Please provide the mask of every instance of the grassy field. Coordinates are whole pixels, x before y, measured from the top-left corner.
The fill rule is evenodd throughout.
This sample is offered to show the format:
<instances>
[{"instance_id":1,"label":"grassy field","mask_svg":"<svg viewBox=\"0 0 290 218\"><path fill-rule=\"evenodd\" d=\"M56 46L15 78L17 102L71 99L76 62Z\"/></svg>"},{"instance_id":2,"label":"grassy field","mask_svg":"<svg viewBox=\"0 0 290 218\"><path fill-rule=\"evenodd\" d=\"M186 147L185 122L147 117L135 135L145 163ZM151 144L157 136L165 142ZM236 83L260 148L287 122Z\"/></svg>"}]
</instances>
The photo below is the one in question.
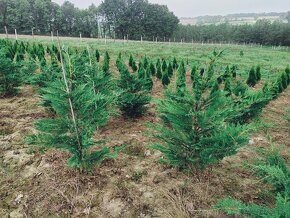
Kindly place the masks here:
<instances>
[{"instance_id":1,"label":"grassy field","mask_svg":"<svg viewBox=\"0 0 290 218\"><path fill-rule=\"evenodd\" d=\"M116 40L94 39L83 38L82 41L78 38L61 37L60 40L62 45L71 47L96 48L103 54L107 50L115 61L120 51L124 59L129 59L130 54L140 58L146 56L152 59L162 58L171 60L175 57L180 60L182 59L188 61L189 65L193 65L202 66L208 59L208 55L215 50L224 50L224 57L218 62L223 66L236 64L239 68L239 72L242 76L246 76L252 66L260 65L265 79L272 78L273 75L284 70L290 63L290 48L286 47L270 47L251 45L212 44L180 43L158 42L160 43L147 42L143 42ZM35 36L34 40L31 36L23 36L17 36L20 40L46 44L57 43L54 36L54 42L52 42L50 37ZM14 39L14 35L10 35L9 38ZM6 35L0 35L3 39ZM242 50L243 56L239 55Z\"/></svg>"},{"instance_id":2,"label":"grassy field","mask_svg":"<svg viewBox=\"0 0 290 218\"><path fill-rule=\"evenodd\" d=\"M0 217L135 217L145 218L156 217L168 218L207 217L225 217L225 215L213 209L218 199L232 197L247 203L265 204L273 207L276 198L270 193L271 187L254 174L252 169L245 165L265 158L260 149L281 149L282 156L289 159L290 136L289 125L285 118L286 108L290 108L290 88L286 89L279 97L268 104L261 115L265 125L257 132L253 133L249 144L240 150L236 155L226 158L220 163L204 171L202 175L188 175L168 166L162 165L157 161L163 156L160 152L150 149L152 138L145 134L148 130L145 124L159 122L159 118L156 113L154 104L150 104L150 108L146 115L139 119L127 119L122 116L113 117L106 126L97 130L94 139L108 139L108 146L115 147L126 144L126 149L120 153L117 159L104 161L98 169L88 174L80 175L77 170L70 169L67 165L68 153L54 149L50 149L45 152L42 147L27 145L24 139L27 135L35 133L33 122L50 116L40 105L41 101L36 90L30 86L25 85L18 96L7 98L0 98ZM207 55L215 49L225 50L225 55L219 62L222 67L235 64L239 66L239 73L245 78L250 68L259 64L262 68L262 83L285 69L290 62L290 54L286 47L274 50L269 47L257 47L234 45L169 44L161 43L109 41L105 44L104 40L84 39L81 43L78 39L68 38L61 38L61 43L65 46L98 48L102 55L107 50L112 57L112 67L120 51L127 60L130 54L140 58L146 55L150 60L160 58L170 59L175 58L187 60L189 64L203 65L208 60ZM155 80L153 90L153 97L162 96L164 90L160 81ZM37 37L33 39L29 37L19 36L19 39L51 44L50 37ZM240 57L240 51L244 51L244 56ZM186 77L190 77L189 67ZM261 84L256 87L261 88Z\"/></svg>"}]
</instances>

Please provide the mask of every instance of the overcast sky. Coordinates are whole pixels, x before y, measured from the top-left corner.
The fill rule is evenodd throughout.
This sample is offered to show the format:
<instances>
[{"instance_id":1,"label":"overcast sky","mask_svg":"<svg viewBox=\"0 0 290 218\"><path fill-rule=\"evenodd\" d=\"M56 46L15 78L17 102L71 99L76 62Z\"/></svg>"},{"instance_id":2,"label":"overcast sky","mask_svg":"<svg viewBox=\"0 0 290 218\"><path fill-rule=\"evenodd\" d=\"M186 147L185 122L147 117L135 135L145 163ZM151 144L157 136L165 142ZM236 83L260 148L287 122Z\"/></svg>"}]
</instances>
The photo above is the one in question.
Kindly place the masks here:
<instances>
[{"instance_id":1,"label":"overcast sky","mask_svg":"<svg viewBox=\"0 0 290 218\"><path fill-rule=\"evenodd\" d=\"M281 12L290 11L290 0L149 0L149 2L163 4L168 5L169 9L175 13L179 17L194 17L202 15L223 15L235 13L260 12ZM76 7L83 8L87 7L93 3L96 5L100 4L101 0L68 0L73 3L74 3ZM51 0L61 4L66 0Z\"/></svg>"}]
</instances>

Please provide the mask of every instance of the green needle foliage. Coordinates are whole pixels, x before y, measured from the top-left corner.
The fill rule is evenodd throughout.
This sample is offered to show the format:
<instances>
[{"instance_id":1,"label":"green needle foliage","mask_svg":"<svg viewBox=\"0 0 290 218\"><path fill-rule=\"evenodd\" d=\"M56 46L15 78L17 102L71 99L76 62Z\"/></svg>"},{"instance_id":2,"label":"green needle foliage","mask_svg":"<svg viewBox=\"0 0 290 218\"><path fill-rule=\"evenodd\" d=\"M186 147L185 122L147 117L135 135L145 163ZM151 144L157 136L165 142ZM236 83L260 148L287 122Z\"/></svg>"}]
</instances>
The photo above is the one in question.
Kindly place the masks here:
<instances>
[{"instance_id":1,"label":"green needle foliage","mask_svg":"<svg viewBox=\"0 0 290 218\"><path fill-rule=\"evenodd\" d=\"M237 81L237 82L234 88L233 89L233 93L237 96L243 96L246 92L248 90L248 86L242 82L241 81Z\"/></svg>"},{"instance_id":2,"label":"green needle foliage","mask_svg":"<svg viewBox=\"0 0 290 218\"><path fill-rule=\"evenodd\" d=\"M99 62L100 62L100 54L98 50L98 48L95 53L96 61Z\"/></svg>"},{"instance_id":3,"label":"green needle foliage","mask_svg":"<svg viewBox=\"0 0 290 218\"><path fill-rule=\"evenodd\" d=\"M103 72L108 73L109 73L110 63L110 57L107 51L105 54L103 66Z\"/></svg>"},{"instance_id":4,"label":"green needle foliage","mask_svg":"<svg viewBox=\"0 0 290 218\"><path fill-rule=\"evenodd\" d=\"M260 81L261 79L261 67L258 65L256 68L256 77L257 81Z\"/></svg>"},{"instance_id":5,"label":"green needle foliage","mask_svg":"<svg viewBox=\"0 0 290 218\"><path fill-rule=\"evenodd\" d=\"M247 205L240 201L230 198L219 200L215 207L217 210L221 210L230 215L245 215L251 217L285 218L290 216L290 171L284 159L276 151L273 153L268 155L266 161L253 167L258 175L266 182L272 185L274 193L276 194L276 201L274 207L268 207L265 205L261 205L253 204Z\"/></svg>"},{"instance_id":6,"label":"green needle foliage","mask_svg":"<svg viewBox=\"0 0 290 218\"><path fill-rule=\"evenodd\" d=\"M177 59L174 57L173 61L173 65L172 66L174 70L177 70L179 66L178 65Z\"/></svg>"},{"instance_id":7,"label":"green needle foliage","mask_svg":"<svg viewBox=\"0 0 290 218\"><path fill-rule=\"evenodd\" d=\"M153 63L151 61L150 65L150 69L152 77L153 75L154 77L156 73L156 69Z\"/></svg>"},{"instance_id":8,"label":"green needle foliage","mask_svg":"<svg viewBox=\"0 0 290 218\"><path fill-rule=\"evenodd\" d=\"M157 69L159 65L161 68L161 62L159 58L158 58L156 63L156 67Z\"/></svg>"},{"instance_id":9,"label":"green needle foliage","mask_svg":"<svg viewBox=\"0 0 290 218\"><path fill-rule=\"evenodd\" d=\"M148 109L148 106L150 102L151 98L148 94L148 90L145 90L144 85L144 79L139 79L137 74L130 74L125 64L122 62L117 66L120 73L120 78L118 82L119 89L123 92L122 93L119 97L118 104L120 111L125 115L131 118L134 118L139 117L145 114Z\"/></svg>"},{"instance_id":10,"label":"green needle foliage","mask_svg":"<svg viewBox=\"0 0 290 218\"><path fill-rule=\"evenodd\" d=\"M162 65L162 72L165 72L167 68L167 64L165 60L163 60Z\"/></svg>"},{"instance_id":11,"label":"green needle foliage","mask_svg":"<svg viewBox=\"0 0 290 218\"><path fill-rule=\"evenodd\" d=\"M132 69L135 73L138 69L135 59L132 64Z\"/></svg>"},{"instance_id":12,"label":"green needle foliage","mask_svg":"<svg viewBox=\"0 0 290 218\"><path fill-rule=\"evenodd\" d=\"M144 59L143 64L144 69L147 69L149 65L149 63L147 58L145 55Z\"/></svg>"},{"instance_id":13,"label":"green needle foliage","mask_svg":"<svg viewBox=\"0 0 290 218\"><path fill-rule=\"evenodd\" d=\"M168 66L167 70L168 69L167 71L169 79L170 78L172 78L174 72L171 62L169 62Z\"/></svg>"},{"instance_id":14,"label":"green needle foliage","mask_svg":"<svg viewBox=\"0 0 290 218\"><path fill-rule=\"evenodd\" d=\"M138 78L141 80L145 80L146 74L145 69L142 67L138 69Z\"/></svg>"},{"instance_id":15,"label":"green needle foliage","mask_svg":"<svg viewBox=\"0 0 290 218\"><path fill-rule=\"evenodd\" d=\"M99 143L99 142L91 140L96 128L103 124L103 116L107 116L107 107L108 99L101 94L95 95L92 88L87 85L79 85L73 90L68 93L63 81L57 80L57 81L50 83L47 88L43 89L43 99L51 102L51 106L56 112L56 117L41 120L35 123L35 127L41 133L31 137L31 142L34 144L42 145L46 147L57 148L70 152L72 156L68 161L69 167L74 167L82 171L91 169L95 164L99 164L106 158L113 158L113 156L108 148L101 148L96 151L91 149L93 146Z\"/></svg>"},{"instance_id":16,"label":"green needle foliage","mask_svg":"<svg viewBox=\"0 0 290 218\"><path fill-rule=\"evenodd\" d=\"M144 90L146 90L150 92L151 90L152 92L153 85L154 85L152 77L150 68L148 67L145 73L145 78L143 80L143 84Z\"/></svg>"},{"instance_id":17,"label":"green needle foliage","mask_svg":"<svg viewBox=\"0 0 290 218\"><path fill-rule=\"evenodd\" d=\"M235 125L225 122L228 115L232 113L230 98L226 98L219 89L209 94L208 90L216 84L216 78L214 75L214 62L223 53L215 53L208 68L209 70L204 72L204 76L196 75L195 74L193 88L192 92L186 91L182 96L169 90L166 93L165 99L157 101L157 110L162 121L160 124L152 124L151 127L154 131L153 136L162 142L151 145L152 148L161 151L163 154L162 162L184 170L203 169L210 165L218 162L225 157L236 153L238 148L244 145L248 142L248 133L247 126Z\"/></svg>"},{"instance_id":18,"label":"green needle foliage","mask_svg":"<svg viewBox=\"0 0 290 218\"><path fill-rule=\"evenodd\" d=\"M247 81L248 86L253 87L256 85L257 81L256 73L254 67L252 67L249 73L249 75Z\"/></svg>"},{"instance_id":19,"label":"green needle foliage","mask_svg":"<svg viewBox=\"0 0 290 218\"><path fill-rule=\"evenodd\" d=\"M131 54L129 58L129 63L128 63L131 68L133 67L133 63L134 61L132 54Z\"/></svg>"},{"instance_id":20,"label":"green needle foliage","mask_svg":"<svg viewBox=\"0 0 290 218\"><path fill-rule=\"evenodd\" d=\"M19 71L20 69L20 65L12 60L10 54L7 55L7 52L3 50L5 49L0 49L0 96L8 97L17 95L19 90L19 86L20 86L22 82L21 75Z\"/></svg>"},{"instance_id":21,"label":"green needle foliage","mask_svg":"<svg viewBox=\"0 0 290 218\"><path fill-rule=\"evenodd\" d=\"M176 91L177 95L182 96L185 94L186 90L186 71L184 65L184 63L183 60L179 67L177 73L176 87Z\"/></svg>"},{"instance_id":22,"label":"green needle foliage","mask_svg":"<svg viewBox=\"0 0 290 218\"><path fill-rule=\"evenodd\" d=\"M285 70L286 76L287 74L288 82L288 86L290 83L290 70L288 65Z\"/></svg>"},{"instance_id":23,"label":"green needle foliage","mask_svg":"<svg viewBox=\"0 0 290 218\"><path fill-rule=\"evenodd\" d=\"M162 85L166 87L167 86L170 84L170 81L168 73L169 69L163 73L162 80Z\"/></svg>"},{"instance_id":24,"label":"green needle foliage","mask_svg":"<svg viewBox=\"0 0 290 218\"><path fill-rule=\"evenodd\" d=\"M197 73L197 67L195 66L193 66L191 72L191 80L193 81L194 78L196 73Z\"/></svg>"},{"instance_id":25,"label":"green needle foliage","mask_svg":"<svg viewBox=\"0 0 290 218\"><path fill-rule=\"evenodd\" d=\"M42 97L44 101L48 101L55 112L54 118L49 118L41 120L35 123L35 127L40 133L30 137L29 143L41 145L48 147L61 149L70 152L72 155L68 162L69 166L79 169L81 172L89 170L94 166L99 164L106 158L112 158L116 156L108 148L104 147L97 148L93 146L99 144L103 141L94 141L92 138L97 128L106 124L108 119L110 106L114 101L114 95L106 95L102 91L96 92L96 86L89 82L91 78L95 84L102 84L107 83L108 78L100 75L105 75L98 71L98 77L94 77L84 72L83 78L78 75L71 75L75 71L68 72L71 77L68 82L65 70L69 63L63 63L63 75L61 79L56 79L52 82L46 83L46 87L42 89ZM77 79L83 79L89 77L87 84ZM78 69L76 66L70 66L69 69L73 68ZM73 80L74 77L78 80Z\"/></svg>"},{"instance_id":26,"label":"green needle foliage","mask_svg":"<svg viewBox=\"0 0 290 218\"><path fill-rule=\"evenodd\" d=\"M231 96L232 92L231 87L231 83L229 77L227 80L226 78L224 89L225 94L227 97Z\"/></svg>"},{"instance_id":27,"label":"green needle foliage","mask_svg":"<svg viewBox=\"0 0 290 218\"><path fill-rule=\"evenodd\" d=\"M233 65L231 68L231 73L233 78L235 79L237 76L237 65Z\"/></svg>"},{"instance_id":28,"label":"green needle foliage","mask_svg":"<svg viewBox=\"0 0 290 218\"><path fill-rule=\"evenodd\" d=\"M162 79L162 70L160 64L159 66L158 64L157 69L156 77L160 80Z\"/></svg>"}]
</instances>

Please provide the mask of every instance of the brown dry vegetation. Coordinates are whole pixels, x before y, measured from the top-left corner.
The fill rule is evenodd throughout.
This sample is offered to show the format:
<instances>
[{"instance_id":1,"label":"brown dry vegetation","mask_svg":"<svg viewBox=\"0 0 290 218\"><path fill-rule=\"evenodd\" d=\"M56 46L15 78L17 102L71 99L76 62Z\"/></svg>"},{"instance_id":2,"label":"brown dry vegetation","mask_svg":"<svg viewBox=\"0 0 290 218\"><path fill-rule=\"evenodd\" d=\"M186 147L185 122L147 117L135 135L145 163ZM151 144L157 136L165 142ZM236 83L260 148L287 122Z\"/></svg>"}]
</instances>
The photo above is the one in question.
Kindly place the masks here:
<instances>
[{"instance_id":1,"label":"brown dry vegetation","mask_svg":"<svg viewBox=\"0 0 290 218\"><path fill-rule=\"evenodd\" d=\"M272 204L274 199L268 192L271 188L259 180L249 168L245 167L245 163L251 163L263 157L256 149L284 146L283 155L289 157L287 150L290 146L290 133L287 123L283 117L286 108L290 108L290 89L288 89L266 107L262 116L267 124L272 123L271 128L262 128L260 132L253 134L250 144L242 149L237 155L226 158L219 164L202 173L188 175L158 163L161 153L149 149L152 139L144 134L147 132L146 123L158 121L153 104L147 114L143 118L136 120L130 120L120 117L112 118L107 126L97 131L95 137L102 139L111 139L107 144L111 147L122 145L128 146L119 155L117 159L105 161L101 166L88 175L80 175L77 171L68 168L66 160L70 154L51 149L45 152L43 148L25 145L24 137L34 132L33 122L47 116L43 108L38 105L40 101L35 90L27 86L22 88L20 95L12 98L0 99L0 217L162 217L223 217L223 215L213 210L212 207L218 199L230 196L248 202ZM162 85L157 81L153 91L155 97L162 96Z\"/></svg>"}]
</instances>

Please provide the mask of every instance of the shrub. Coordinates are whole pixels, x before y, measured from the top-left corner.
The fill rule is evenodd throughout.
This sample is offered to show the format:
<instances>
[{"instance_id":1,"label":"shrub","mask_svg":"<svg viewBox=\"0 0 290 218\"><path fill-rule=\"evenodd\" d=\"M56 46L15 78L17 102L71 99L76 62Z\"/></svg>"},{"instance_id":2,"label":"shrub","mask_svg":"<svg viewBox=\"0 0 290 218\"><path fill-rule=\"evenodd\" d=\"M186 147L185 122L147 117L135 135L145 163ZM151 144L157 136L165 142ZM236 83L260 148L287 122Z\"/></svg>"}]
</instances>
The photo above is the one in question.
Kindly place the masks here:
<instances>
[{"instance_id":1,"label":"shrub","mask_svg":"<svg viewBox=\"0 0 290 218\"><path fill-rule=\"evenodd\" d=\"M251 204L247 205L240 201L230 198L219 200L215 207L217 210L221 210L230 215L246 215L250 217L278 217L276 218L285 217L290 217L290 188L290 172L284 160L278 153L274 153L269 155L264 163L253 166L257 174L261 176L263 180L272 185L276 194L276 200L275 204L273 208L268 207L264 205Z\"/></svg>"},{"instance_id":2,"label":"shrub","mask_svg":"<svg viewBox=\"0 0 290 218\"><path fill-rule=\"evenodd\" d=\"M158 79L162 79L162 70L160 65L157 66L157 71L156 76Z\"/></svg>"},{"instance_id":3,"label":"shrub","mask_svg":"<svg viewBox=\"0 0 290 218\"><path fill-rule=\"evenodd\" d=\"M12 59L7 57L10 57L10 55L7 55L4 49L0 49L0 96L14 96L18 94L19 88L22 82L21 76L19 71L20 65L16 63L14 63Z\"/></svg>"},{"instance_id":4,"label":"shrub","mask_svg":"<svg viewBox=\"0 0 290 218\"><path fill-rule=\"evenodd\" d=\"M195 66L193 66L191 72L191 80L193 81L194 78L197 72L197 67Z\"/></svg>"},{"instance_id":5,"label":"shrub","mask_svg":"<svg viewBox=\"0 0 290 218\"><path fill-rule=\"evenodd\" d=\"M170 84L170 81L168 73L169 70L168 70L164 72L162 78L162 82L163 86L166 86Z\"/></svg>"},{"instance_id":6,"label":"shrub","mask_svg":"<svg viewBox=\"0 0 290 218\"><path fill-rule=\"evenodd\" d=\"M184 66L184 62L181 62L181 63L178 69L177 74L176 87L176 91L177 95L182 96L185 94L186 90L186 72Z\"/></svg>"},{"instance_id":7,"label":"shrub","mask_svg":"<svg viewBox=\"0 0 290 218\"><path fill-rule=\"evenodd\" d=\"M105 54L103 66L103 69L102 67L103 72L108 73L109 73L110 63L110 57L107 51Z\"/></svg>"},{"instance_id":8,"label":"shrub","mask_svg":"<svg viewBox=\"0 0 290 218\"><path fill-rule=\"evenodd\" d=\"M153 136L161 142L153 144L151 148L161 151L164 157L161 160L162 163L168 164L178 168L190 171L194 168L197 169L203 169L212 164L216 163L225 157L236 153L239 148L248 142L247 126L233 125L225 122L226 118L230 113L231 110L229 101L230 99L225 97L220 91L214 91L208 96L208 89L216 84L216 79L210 72L204 72L205 76L196 75L194 79L193 92L185 92L182 96L169 90L166 93L165 99L157 101L157 111L162 122L158 124L152 124L151 127L154 131ZM181 64L179 69L183 69Z\"/></svg>"},{"instance_id":9,"label":"shrub","mask_svg":"<svg viewBox=\"0 0 290 218\"><path fill-rule=\"evenodd\" d=\"M261 79L261 67L258 65L256 68L256 77L257 81L260 81Z\"/></svg>"},{"instance_id":10,"label":"shrub","mask_svg":"<svg viewBox=\"0 0 290 218\"><path fill-rule=\"evenodd\" d=\"M139 117L145 114L148 109L148 105L150 102L151 98L148 94L148 91L144 90L143 84L143 80L138 79L137 75L133 74L130 74L124 63L123 65L119 67L120 77L119 82L118 80L118 85L122 93L119 97L118 104L119 108L123 114L131 118L134 118Z\"/></svg>"},{"instance_id":11,"label":"shrub","mask_svg":"<svg viewBox=\"0 0 290 218\"><path fill-rule=\"evenodd\" d=\"M163 60L162 65L162 72L165 72L167 68L167 64L165 60Z\"/></svg>"},{"instance_id":12,"label":"shrub","mask_svg":"<svg viewBox=\"0 0 290 218\"><path fill-rule=\"evenodd\" d=\"M31 143L64 150L72 154L68 161L69 166L76 168L81 172L90 170L93 166L98 165L105 159L115 157L115 154L111 153L110 149L102 146L98 149L92 149L93 146L101 143L103 141L94 141L92 138L97 128L106 124L110 113L111 104L114 100L114 96L111 92L110 95L104 93L102 89L109 80L105 73L99 72L94 77L88 73L84 78L87 76L91 79L84 83L80 80L73 80L80 77L77 76L85 72L81 72L67 80L65 68L66 63L63 63L62 79L55 79L54 81L46 83L46 87L42 89L42 96L43 100L48 101L55 112L54 118L47 118L36 122L35 127L40 133L30 137L28 141ZM96 84L102 84L99 91Z\"/></svg>"},{"instance_id":13,"label":"shrub","mask_svg":"<svg viewBox=\"0 0 290 218\"><path fill-rule=\"evenodd\" d=\"M247 81L248 86L253 87L256 85L257 81L256 73L254 68L252 67L249 73L249 75Z\"/></svg>"},{"instance_id":14,"label":"shrub","mask_svg":"<svg viewBox=\"0 0 290 218\"><path fill-rule=\"evenodd\" d=\"M153 76L155 76L156 72L156 70L154 65L151 61L150 65L150 69L152 77Z\"/></svg>"},{"instance_id":15,"label":"shrub","mask_svg":"<svg viewBox=\"0 0 290 218\"><path fill-rule=\"evenodd\" d=\"M177 59L174 57L173 61L173 65L172 66L174 70L177 70L179 66L178 65Z\"/></svg>"},{"instance_id":16,"label":"shrub","mask_svg":"<svg viewBox=\"0 0 290 218\"><path fill-rule=\"evenodd\" d=\"M169 78L171 78L172 77L174 72L173 69L171 62L169 62L167 69L167 73Z\"/></svg>"}]
</instances>

